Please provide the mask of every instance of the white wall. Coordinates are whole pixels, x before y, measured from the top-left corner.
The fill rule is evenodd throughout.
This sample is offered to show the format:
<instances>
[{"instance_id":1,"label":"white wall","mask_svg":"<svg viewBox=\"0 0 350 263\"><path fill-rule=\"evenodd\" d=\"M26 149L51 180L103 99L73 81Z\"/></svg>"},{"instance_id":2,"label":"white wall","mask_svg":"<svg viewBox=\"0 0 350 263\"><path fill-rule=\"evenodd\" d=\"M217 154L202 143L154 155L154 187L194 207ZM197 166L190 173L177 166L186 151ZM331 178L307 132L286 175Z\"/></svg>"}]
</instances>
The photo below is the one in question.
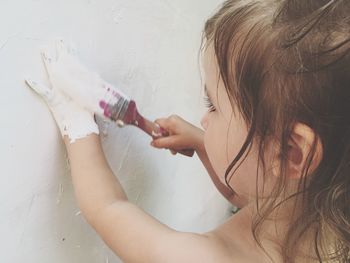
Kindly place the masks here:
<instances>
[{"instance_id":1,"label":"white wall","mask_svg":"<svg viewBox=\"0 0 350 263\"><path fill-rule=\"evenodd\" d=\"M200 43L200 36L205 20L221 0L41 0L0 0L0 164L1 174L0 197L0 262L53 263L71 263L120 262L79 215L66 162L66 156L59 132L48 109L42 100L24 85L23 78L27 74L39 80L44 77L38 49L49 40L59 37L75 43L81 59L90 67L135 99L142 114L152 119L176 113L197 124L203 111L201 86L197 54ZM217 192L197 158L174 157L166 151L157 151L149 146L150 138L134 127L120 129L112 125L105 127L109 135L103 139L104 148L111 166L123 185L131 201L137 204L163 222L176 229L187 231L207 231L225 219L229 213L229 206Z\"/></svg>"}]
</instances>

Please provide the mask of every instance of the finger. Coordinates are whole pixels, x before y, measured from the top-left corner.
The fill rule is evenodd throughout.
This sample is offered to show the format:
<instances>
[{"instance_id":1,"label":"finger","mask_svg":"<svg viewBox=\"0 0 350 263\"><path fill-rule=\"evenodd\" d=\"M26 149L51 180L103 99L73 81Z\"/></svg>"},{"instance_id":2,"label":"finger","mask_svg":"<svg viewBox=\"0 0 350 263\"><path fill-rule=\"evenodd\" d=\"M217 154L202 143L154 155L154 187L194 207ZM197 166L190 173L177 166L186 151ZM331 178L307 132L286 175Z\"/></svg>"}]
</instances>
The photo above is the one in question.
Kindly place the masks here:
<instances>
[{"instance_id":1,"label":"finger","mask_svg":"<svg viewBox=\"0 0 350 263\"><path fill-rule=\"evenodd\" d=\"M55 45L57 54L58 55L61 53L66 51L66 45L63 39L59 38L58 37L55 41Z\"/></svg>"},{"instance_id":2,"label":"finger","mask_svg":"<svg viewBox=\"0 0 350 263\"><path fill-rule=\"evenodd\" d=\"M167 137L163 137L156 139L154 139L151 143L152 146L159 149L164 148L166 149L173 148L174 145L176 141L174 138L176 136L171 136Z\"/></svg>"},{"instance_id":3,"label":"finger","mask_svg":"<svg viewBox=\"0 0 350 263\"><path fill-rule=\"evenodd\" d=\"M43 97L46 101L51 101L53 97L53 91L48 87L29 78L26 78L25 81L26 84L37 93Z\"/></svg>"},{"instance_id":4,"label":"finger","mask_svg":"<svg viewBox=\"0 0 350 263\"><path fill-rule=\"evenodd\" d=\"M41 52L41 56L44 63L46 69L49 74L49 72L53 63L54 59L52 52L50 51L48 47L44 47L46 48L42 48Z\"/></svg>"},{"instance_id":5,"label":"finger","mask_svg":"<svg viewBox=\"0 0 350 263\"><path fill-rule=\"evenodd\" d=\"M166 137L170 135L171 135L168 131L159 125L158 123L154 122L155 126L155 128L153 130L152 135L153 139L159 138L162 137Z\"/></svg>"},{"instance_id":6,"label":"finger","mask_svg":"<svg viewBox=\"0 0 350 263\"><path fill-rule=\"evenodd\" d=\"M56 39L55 43L56 51L57 60L64 55L69 55L71 53L68 44L62 39Z\"/></svg>"},{"instance_id":7,"label":"finger","mask_svg":"<svg viewBox=\"0 0 350 263\"><path fill-rule=\"evenodd\" d=\"M162 128L166 130L168 130L170 127L169 128L170 124L168 120L168 118L159 118L155 120L155 124L156 123Z\"/></svg>"},{"instance_id":8,"label":"finger","mask_svg":"<svg viewBox=\"0 0 350 263\"><path fill-rule=\"evenodd\" d=\"M68 53L75 56L76 54L77 56L77 49L74 43L70 42L68 43L66 43Z\"/></svg>"},{"instance_id":9,"label":"finger","mask_svg":"<svg viewBox=\"0 0 350 263\"><path fill-rule=\"evenodd\" d=\"M161 149L163 148L168 149L176 150L186 148L187 146L180 138L180 136L174 135L172 136L159 138L152 141L151 144L153 147Z\"/></svg>"},{"instance_id":10,"label":"finger","mask_svg":"<svg viewBox=\"0 0 350 263\"><path fill-rule=\"evenodd\" d=\"M170 149L170 152L174 155L178 154L177 153L177 151Z\"/></svg>"},{"instance_id":11,"label":"finger","mask_svg":"<svg viewBox=\"0 0 350 263\"><path fill-rule=\"evenodd\" d=\"M170 134L177 133L179 122L179 117L176 115L171 115L170 117L166 118L161 118L156 120L155 122L159 125L164 129L168 131Z\"/></svg>"}]
</instances>

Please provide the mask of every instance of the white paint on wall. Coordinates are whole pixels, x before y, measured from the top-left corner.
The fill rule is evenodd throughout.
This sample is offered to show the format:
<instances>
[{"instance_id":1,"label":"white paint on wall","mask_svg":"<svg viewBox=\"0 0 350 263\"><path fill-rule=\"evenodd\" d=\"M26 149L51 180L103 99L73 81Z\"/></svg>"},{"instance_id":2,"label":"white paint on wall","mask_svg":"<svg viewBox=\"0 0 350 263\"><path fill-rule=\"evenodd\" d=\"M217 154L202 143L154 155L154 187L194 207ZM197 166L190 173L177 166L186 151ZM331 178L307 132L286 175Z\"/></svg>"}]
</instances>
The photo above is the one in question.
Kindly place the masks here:
<instances>
[{"instance_id":1,"label":"white paint on wall","mask_svg":"<svg viewBox=\"0 0 350 263\"><path fill-rule=\"evenodd\" d=\"M63 144L54 121L44 102L33 92L24 85L23 76L43 77L43 69L39 54L40 46L52 38L61 37L76 44L82 61L106 80L120 87L136 101L142 114L152 119L175 113L197 124L203 111L198 62L198 50L200 43L200 34L205 20L218 4L220 0L177 0L171 1L161 0L1 0L0 5L0 136L1 183L0 190L0 231L1 263L39 263L43 262L66 263L120 262L116 256L108 249L81 216L75 200ZM229 206L217 192L197 158L174 157L166 151L155 150L149 146L150 138L134 127L119 128L108 125L108 136L103 136L103 144L109 163L125 188L130 200L169 226L184 231L207 231L225 219L229 212Z\"/></svg>"}]
</instances>

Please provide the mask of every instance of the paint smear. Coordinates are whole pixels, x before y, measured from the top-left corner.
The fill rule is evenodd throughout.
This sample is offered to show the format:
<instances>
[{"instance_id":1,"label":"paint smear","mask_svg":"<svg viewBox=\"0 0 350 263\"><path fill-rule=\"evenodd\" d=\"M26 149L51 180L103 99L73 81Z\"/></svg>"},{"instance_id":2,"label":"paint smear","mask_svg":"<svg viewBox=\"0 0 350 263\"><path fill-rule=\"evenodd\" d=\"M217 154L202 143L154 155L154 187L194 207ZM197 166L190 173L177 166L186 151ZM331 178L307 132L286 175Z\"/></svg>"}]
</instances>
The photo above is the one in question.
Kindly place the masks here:
<instances>
[{"instance_id":1,"label":"paint smear","mask_svg":"<svg viewBox=\"0 0 350 263\"><path fill-rule=\"evenodd\" d=\"M123 8L117 10L113 10L113 16L114 16L113 20L115 24L119 24L122 20L124 15L125 9Z\"/></svg>"},{"instance_id":2,"label":"paint smear","mask_svg":"<svg viewBox=\"0 0 350 263\"><path fill-rule=\"evenodd\" d=\"M81 211L79 211L75 213L75 216L77 216L81 215Z\"/></svg>"},{"instance_id":3,"label":"paint smear","mask_svg":"<svg viewBox=\"0 0 350 263\"><path fill-rule=\"evenodd\" d=\"M56 203L57 205L60 204L62 196L63 196L64 190L62 183L61 185L60 183L57 196Z\"/></svg>"}]
</instances>

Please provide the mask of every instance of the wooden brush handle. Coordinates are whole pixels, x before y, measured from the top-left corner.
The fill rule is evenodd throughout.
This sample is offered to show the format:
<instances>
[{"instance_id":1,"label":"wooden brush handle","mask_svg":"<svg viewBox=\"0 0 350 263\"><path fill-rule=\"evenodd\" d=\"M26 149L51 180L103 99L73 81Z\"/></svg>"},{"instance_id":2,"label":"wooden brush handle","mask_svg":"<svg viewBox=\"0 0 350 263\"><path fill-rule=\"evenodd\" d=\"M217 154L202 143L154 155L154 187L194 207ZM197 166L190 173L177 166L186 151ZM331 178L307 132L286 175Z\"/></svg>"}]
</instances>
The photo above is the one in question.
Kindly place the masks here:
<instances>
[{"instance_id":1,"label":"wooden brush handle","mask_svg":"<svg viewBox=\"0 0 350 263\"><path fill-rule=\"evenodd\" d=\"M123 122L126 124L131 124L136 126L141 129L155 139L161 137L165 137L169 136L169 133L157 124L148 120L141 115L138 111L136 107L136 104L132 99L129 103L129 104L124 117L123 118ZM183 150L176 151L180 153L180 154L191 157L195 154L193 149L183 149Z\"/></svg>"}]
</instances>

